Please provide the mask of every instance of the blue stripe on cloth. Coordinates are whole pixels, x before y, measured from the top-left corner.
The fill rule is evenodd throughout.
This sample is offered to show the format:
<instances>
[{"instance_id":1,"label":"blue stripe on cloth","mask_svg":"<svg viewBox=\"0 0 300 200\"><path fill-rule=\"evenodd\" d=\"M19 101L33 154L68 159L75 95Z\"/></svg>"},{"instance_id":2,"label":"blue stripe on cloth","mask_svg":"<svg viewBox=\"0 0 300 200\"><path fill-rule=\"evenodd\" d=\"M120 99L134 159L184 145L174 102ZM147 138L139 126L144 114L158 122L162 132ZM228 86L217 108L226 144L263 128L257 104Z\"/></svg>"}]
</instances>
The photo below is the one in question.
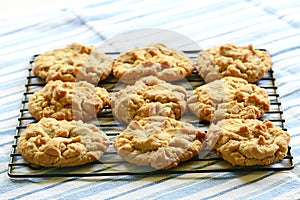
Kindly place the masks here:
<instances>
[{"instance_id":1,"label":"blue stripe on cloth","mask_svg":"<svg viewBox=\"0 0 300 200\"><path fill-rule=\"evenodd\" d=\"M133 178L124 184L125 180L115 184L114 183L115 187L110 187L108 182L104 184L102 180L98 182L99 181L84 186L84 187L81 186L74 190L75 191L84 195L81 197L88 197L95 194L95 190L102 194L96 194L104 198L105 195L105 199L108 198L115 198L118 196L123 196L120 194L116 195L116 196L112 194L112 192L105 190L111 190L116 191L120 190L121 191L123 190L119 189L121 187L131 183L131 182L140 181L146 184L139 184L139 186L134 188L134 189L129 191L127 190L126 194L130 194L131 192L135 192L141 189L147 188L152 186L153 185L157 185L174 178L181 177L181 175L172 175L168 176L163 176L159 177L157 180L149 182L145 180L151 180L151 176L134 176L130 178ZM116 182L120 180L118 179L113 179L112 181ZM73 193L67 195L70 196L74 195L75 192ZM57 196L62 195L64 194L58 194L59 195ZM63 198L68 198L64 196L63 196ZM101 193L105 192L105 194ZM105 186L108 185L108 187Z\"/></svg>"},{"instance_id":2,"label":"blue stripe on cloth","mask_svg":"<svg viewBox=\"0 0 300 200\"><path fill-rule=\"evenodd\" d=\"M15 199L13 200L18 199L22 199L22 198L32 194L39 191L43 190L47 190L49 188L59 186L64 183L67 182L77 179L78 178L69 178L69 179L59 182L56 183L42 188L40 188L36 190L32 190L28 192L22 193L24 194L18 194L18 195L13 197L13 198L10 197L10 199Z\"/></svg>"},{"instance_id":3,"label":"blue stripe on cloth","mask_svg":"<svg viewBox=\"0 0 300 200\"><path fill-rule=\"evenodd\" d=\"M23 193L13 197L13 199L23 198L23 197L36 194L38 195L42 192L46 192L48 197L45 199L64 199L83 198L92 194L95 194L96 191L93 189L95 185L99 185L97 187L102 189L100 190L113 189L123 185L127 184L132 181L137 181L144 177L142 176L135 177L129 176L120 176L122 177L118 177L106 180L106 178L98 180L93 180L92 182L87 180L80 180L80 178L72 178L51 184L46 187L42 187L32 191ZM71 186L67 188L72 188L71 190L66 193L66 192L61 190L59 194L57 194L49 193L49 190L56 187L65 188L64 185L69 185ZM82 181L83 184L79 184L82 186L74 187L78 181ZM81 187L87 188L87 190L83 192ZM111 184L114 180L116 184Z\"/></svg>"},{"instance_id":4,"label":"blue stripe on cloth","mask_svg":"<svg viewBox=\"0 0 300 200\"><path fill-rule=\"evenodd\" d=\"M0 140L0 146L11 145L12 143L12 139L11 141L1 142ZM0 133L1 135L1 131ZM6 155L5 157L7 157Z\"/></svg>"},{"instance_id":5,"label":"blue stripe on cloth","mask_svg":"<svg viewBox=\"0 0 300 200\"><path fill-rule=\"evenodd\" d=\"M177 178L183 176L179 174L175 174L177 175L169 175L171 176L165 175L161 176L155 179L155 181L150 181L148 180L152 180L151 176L132 176L130 180L126 181L126 180L121 179L121 181L118 179L111 179L117 184L114 184L114 187L111 187L109 183L104 184L102 180L98 182L89 184L79 188L75 191L84 194L82 197L88 197L91 195L95 195L96 190L100 194L96 194L103 198L108 199L116 198L121 196L125 194L129 194L155 185L160 184L167 181L171 179ZM131 190L126 190L126 192L125 193L121 192L122 190L120 187L136 182L136 181L140 181L144 184L138 184L138 186ZM120 189L120 192L116 195L112 194L112 191L119 191ZM71 196L74 194L68 194ZM62 198L67 198L68 196L64 197Z\"/></svg>"},{"instance_id":6,"label":"blue stripe on cloth","mask_svg":"<svg viewBox=\"0 0 300 200\"><path fill-rule=\"evenodd\" d=\"M6 79L8 76L5 77L5 80L3 77L2 80L4 81L0 81L1 87L0 85L1 91L7 90L7 89L22 85L22 87L25 83L25 78L23 73L18 74L17 72L16 75L16 76L11 76L11 78L10 79ZM12 79L12 77L13 77L16 79ZM3 95L2 97L3 97L7 95ZM21 91L20 89L19 91Z\"/></svg>"},{"instance_id":7,"label":"blue stripe on cloth","mask_svg":"<svg viewBox=\"0 0 300 200\"><path fill-rule=\"evenodd\" d=\"M171 187L157 191L152 191L154 192L150 194L142 197L141 200L154 199L169 199L169 195L172 194L174 197L174 199L179 199L184 197L188 197L191 193L191 191L196 191L200 193L205 190L214 187L214 186L219 184L223 184L230 180L233 177L231 173L215 173L207 175L205 174L204 176L196 177L191 180L181 183L178 180L178 184L175 185ZM199 194L199 198L203 198L200 196Z\"/></svg>"},{"instance_id":8,"label":"blue stripe on cloth","mask_svg":"<svg viewBox=\"0 0 300 200\"><path fill-rule=\"evenodd\" d=\"M27 196L27 197L31 195L38 194L41 192L46 192L47 190L48 195L45 196L51 195L50 199L52 199L54 198L52 193L49 193L49 190L53 188L59 187L62 188L63 186L64 185L69 183L71 184L75 184L72 182L77 181L78 181L82 178L78 177L74 177L72 178L68 178L65 180L64 180L57 182L54 180L56 180L55 178L53 179L54 181L52 181L48 179L47 182L49 182L48 186L46 187L37 187L37 188L28 192L25 189L23 193L21 192L14 194L14 196L12 196L12 199L21 199ZM54 199L58 199L60 197L65 195L66 194L64 191L60 191L63 193L59 195ZM67 168L66 169L66 173L68 173L68 171L72 171L75 169ZM104 168L98 171L99 172L104 170L107 168ZM100 182L104 183L108 183L105 180ZM76 190L71 190L73 191L77 193ZM43 197L45 199L46 199L44 195ZM118 178L114 179L117 180L118 180ZM95 182L91 183L94 184L95 184ZM41 180L43 180L42 177ZM129 179L132 180L134 179ZM87 184L89 184L88 182ZM38 186L38 184L36 185ZM79 167L80 169L80 166ZM84 183L84 180L83 181ZM9 186L8 187L9 189ZM70 192L71 194L71 191Z\"/></svg>"},{"instance_id":9,"label":"blue stripe on cloth","mask_svg":"<svg viewBox=\"0 0 300 200\"><path fill-rule=\"evenodd\" d=\"M73 14L63 16L59 16L51 21L40 22L39 26L41 27L38 35L28 36L27 40L24 41L22 33L15 34L12 39L10 35L6 37L2 37L1 41L4 47L7 46L5 51L6 55L9 54L15 54L20 51L19 57L24 56L24 51L28 52L28 48L40 47L40 44L47 45L45 49L53 49L54 44L59 41L64 46L69 43L76 41L88 40L88 42L99 41L99 35L94 31L90 29L86 31L87 25L79 18ZM21 32L27 31L31 31L31 29L35 29L38 27L34 26L29 28L23 28ZM9 40L14 42L10 42L6 45ZM41 53L36 50L35 53ZM64 31L64 34L59 34ZM31 56L30 54L26 55ZM63 18L64 20L60 20ZM47 40L44 39L47 38Z\"/></svg>"},{"instance_id":10,"label":"blue stripe on cloth","mask_svg":"<svg viewBox=\"0 0 300 200\"><path fill-rule=\"evenodd\" d=\"M0 94L0 98L1 100L5 98L10 98L15 96L20 97L21 97L21 93L25 90L18 89L18 90L9 91L9 89L5 90L4 90L4 86L3 88L2 86L0 90L3 89L2 91L5 91L6 92L1 95ZM0 105L0 109L3 113L5 110L9 110L10 108L8 106L4 105ZM20 102L12 101L11 103L20 105Z\"/></svg>"},{"instance_id":11,"label":"blue stripe on cloth","mask_svg":"<svg viewBox=\"0 0 300 200\"><path fill-rule=\"evenodd\" d=\"M156 185L169 180L172 179L179 177L181 175L172 175L168 177L160 180L159 181L151 182L145 185L137 187L134 188L126 191L127 192L122 192L116 195L112 196L106 199L108 200L113 199L124 196L137 191L141 189L142 189L153 186L154 185Z\"/></svg>"},{"instance_id":12,"label":"blue stripe on cloth","mask_svg":"<svg viewBox=\"0 0 300 200\"><path fill-rule=\"evenodd\" d=\"M205 198L203 198L203 200L207 200L223 195L232 191L238 188L241 188L254 183L262 180L274 174L274 172L271 172L266 175L256 179L255 180L243 183L240 185L235 186L229 189L222 191L217 191L216 194L210 196Z\"/></svg>"},{"instance_id":13,"label":"blue stripe on cloth","mask_svg":"<svg viewBox=\"0 0 300 200\"><path fill-rule=\"evenodd\" d=\"M275 196L281 195L288 192L290 190L294 189L299 188L300 184L300 182L293 182L289 179L285 178L285 179L278 180L272 184L262 190L257 191L246 195L247 196L243 196L239 197L242 199L246 198L250 200L251 199L262 200L269 199L270 197L270 193Z\"/></svg>"},{"instance_id":14,"label":"blue stripe on cloth","mask_svg":"<svg viewBox=\"0 0 300 200\"><path fill-rule=\"evenodd\" d=\"M28 63L21 63L13 62L11 63L3 63L3 67L1 69L0 80L5 78L7 79L12 78L9 76L12 76L18 73L23 75L27 76L27 72L26 74L29 65L26 64ZM2 85L0 81L0 86L4 85L3 84ZM13 66L19 66L17 67L11 67ZM23 67L18 67L21 66ZM23 81L25 81L24 79Z\"/></svg>"},{"instance_id":15,"label":"blue stripe on cloth","mask_svg":"<svg viewBox=\"0 0 300 200\"><path fill-rule=\"evenodd\" d=\"M7 23L1 23L0 27L2 32L0 32L0 36L13 36L11 35L15 33L19 34L20 31L23 31L29 28L35 28L35 27L40 25L41 23L46 21L51 20L54 18L61 18L66 15L64 14L66 13L57 12L55 13L48 13L43 15L39 15L38 17L23 19L22 23L18 22L20 21L15 21L15 24L13 24L9 21L6 21ZM13 45L15 41L11 41ZM10 24L8 26L7 22L8 23Z\"/></svg>"},{"instance_id":16,"label":"blue stripe on cloth","mask_svg":"<svg viewBox=\"0 0 300 200\"><path fill-rule=\"evenodd\" d=\"M72 198L78 194L79 193L81 194L79 198L85 198L96 194L100 192L118 189L118 187L120 187L128 184L132 182L139 181L145 178L145 176L132 176L128 177L119 177L110 179L106 181L101 180L86 184L82 187L74 188L74 191L69 193L65 193L62 191L61 193L54 196L51 196L51 198L58 199L68 199ZM103 196L99 195L99 198L103 198Z\"/></svg>"}]
</instances>

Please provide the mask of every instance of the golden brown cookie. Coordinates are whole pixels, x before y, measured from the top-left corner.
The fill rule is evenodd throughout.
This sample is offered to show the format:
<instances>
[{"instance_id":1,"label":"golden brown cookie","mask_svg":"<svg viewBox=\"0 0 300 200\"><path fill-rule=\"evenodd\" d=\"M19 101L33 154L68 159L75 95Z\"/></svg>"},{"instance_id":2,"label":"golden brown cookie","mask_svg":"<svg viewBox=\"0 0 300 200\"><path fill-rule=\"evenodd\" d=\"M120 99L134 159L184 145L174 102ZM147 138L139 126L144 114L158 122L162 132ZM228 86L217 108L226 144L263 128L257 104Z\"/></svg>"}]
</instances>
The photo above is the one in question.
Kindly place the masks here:
<instances>
[{"instance_id":1,"label":"golden brown cookie","mask_svg":"<svg viewBox=\"0 0 300 200\"><path fill-rule=\"evenodd\" d=\"M34 61L34 66L32 70L35 75L46 79L46 82L53 80L60 80L64 81L73 82L82 80L87 81L93 83L97 83L102 80L106 79L112 71L112 65L113 61L110 57L103 53L98 51L95 47L83 45L78 43L73 43L63 48L56 49L52 51L47 52L36 57Z\"/></svg>"},{"instance_id":2,"label":"golden brown cookie","mask_svg":"<svg viewBox=\"0 0 300 200\"><path fill-rule=\"evenodd\" d=\"M136 82L139 78L151 75L156 76L160 79L166 81L170 82L182 79L189 76L195 68L194 62L186 55L182 52L159 43L151 45L141 48L136 48L132 50L125 52L121 53L115 61L113 65L113 75L125 83L132 84Z\"/></svg>"},{"instance_id":3,"label":"golden brown cookie","mask_svg":"<svg viewBox=\"0 0 300 200\"><path fill-rule=\"evenodd\" d=\"M177 119L180 119L181 115L185 112L186 108L187 93L184 87L168 83L153 76L149 76L141 79L133 85L128 85L126 88L119 91L112 95L112 113L116 119L122 122L128 123L132 120L138 120L144 117L155 116L165 116Z\"/></svg>"},{"instance_id":4,"label":"golden brown cookie","mask_svg":"<svg viewBox=\"0 0 300 200\"><path fill-rule=\"evenodd\" d=\"M180 162L185 161L190 159L199 153L203 147L206 136L205 132L195 128L193 125L185 122L181 122L167 117L155 116L154 117L144 118L138 121L135 120L131 121L127 128L117 136L114 141L114 147L116 148L117 152L122 158L131 163L142 166L150 166L156 169L169 169L177 166Z\"/></svg>"},{"instance_id":5,"label":"golden brown cookie","mask_svg":"<svg viewBox=\"0 0 300 200\"><path fill-rule=\"evenodd\" d=\"M86 121L91 119L96 118L97 114L101 112L104 106L110 106L110 99L109 94L106 89L100 87L96 87L90 83L85 81L75 82L63 82L59 80L54 81L49 81L42 89L35 92L30 98L28 104L28 109L31 115L37 120L39 120L44 117L50 118L54 118L60 120L66 119L67 120L81 120Z\"/></svg>"},{"instance_id":6,"label":"golden brown cookie","mask_svg":"<svg viewBox=\"0 0 300 200\"><path fill-rule=\"evenodd\" d=\"M210 82L219 79L223 77L232 76L242 78L246 80L251 83L257 82L259 80L269 71L272 65L271 57L267 51L261 50L255 50L251 44L247 46L239 46L235 44L223 44L225 45L216 46L208 49L204 51L199 52L198 57L198 66L196 67L199 74L206 82Z\"/></svg>"},{"instance_id":7,"label":"golden brown cookie","mask_svg":"<svg viewBox=\"0 0 300 200\"><path fill-rule=\"evenodd\" d=\"M187 101L188 106L191 111L202 120L211 121L215 122L224 119L232 118L255 119L259 118L266 112L270 111L270 101L266 90L256 85L248 83L246 80L240 78L234 77L225 77L220 80L216 80L201 86L192 91L190 96Z\"/></svg>"},{"instance_id":8,"label":"golden brown cookie","mask_svg":"<svg viewBox=\"0 0 300 200\"><path fill-rule=\"evenodd\" d=\"M227 119L218 122L216 125L212 124L208 131L208 139L209 147L218 155L233 165L245 166L264 165L268 165L278 161L286 156L290 139L290 135L285 131L284 131L278 126L274 126L273 123L267 120L261 121L253 119Z\"/></svg>"},{"instance_id":9,"label":"golden brown cookie","mask_svg":"<svg viewBox=\"0 0 300 200\"><path fill-rule=\"evenodd\" d=\"M37 123L27 125L25 131L20 134L17 145L19 153L29 162L35 164L48 167L60 167L75 166L99 160L107 149L109 145L109 140L105 133L97 128L95 125L84 123L81 121L69 121L63 120L59 121L51 118L43 118Z\"/></svg>"}]
</instances>

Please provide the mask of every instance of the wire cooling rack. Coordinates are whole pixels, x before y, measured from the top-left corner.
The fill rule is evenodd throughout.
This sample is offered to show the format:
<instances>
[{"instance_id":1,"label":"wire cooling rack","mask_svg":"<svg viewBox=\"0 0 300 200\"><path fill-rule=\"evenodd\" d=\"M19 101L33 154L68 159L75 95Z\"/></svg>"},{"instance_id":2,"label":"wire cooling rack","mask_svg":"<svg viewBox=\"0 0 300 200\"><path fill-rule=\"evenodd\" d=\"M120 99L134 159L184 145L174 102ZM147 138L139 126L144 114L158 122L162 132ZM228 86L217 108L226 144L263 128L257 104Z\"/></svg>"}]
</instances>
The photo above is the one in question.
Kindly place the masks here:
<instances>
[{"instance_id":1,"label":"wire cooling rack","mask_svg":"<svg viewBox=\"0 0 300 200\"><path fill-rule=\"evenodd\" d=\"M36 55L34 55L30 62L25 90L15 135L9 162L8 167L8 176L16 178L53 177L73 177L106 176L129 175L156 175L198 173L227 172L241 172L264 171L277 171L290 170L294 168L293 159L290 146L286 157L280 161L267 166L257 166L247 167L233 166L211 152L206 148L197 156L188 161L180 163L178 167L168 170L155 170L149 167L141 167L128 163L120 158L114 149L111 145L101 159L98 161L76 167L56 168L41 167L27 162L19 153L17 148L17 144L19 136L25 129L27 124L36 122L34 118L29 114L27 105L30 97L36 90L40 89L45 85L45 81L33 75L32 68ZM286 130L280 99L275 82L274 73L272 69L256 84L267 90L271 104L271 109L261 119L268 119L284 130ZM110 107L106 107L98 117L97 121L93 123L106 133L111 140L125 128L125 124L121 124L114 120ZM191 76L187 78L187 82L183 83L179 82L176 84L183 84L187 90L191 90L201 85L205 84L202 78L194 71ZM199 120L190 113L186 112L181 119L186 121L205 131L209 128L209 123ZM112 75L109 78L99 84L99 86L104 87L111 93L115 92L117 80ZM184 51L191 59L196 60L199 51ZM119 52L111 52L107 54L115 58Z\"/></svg>"}]
</instances>

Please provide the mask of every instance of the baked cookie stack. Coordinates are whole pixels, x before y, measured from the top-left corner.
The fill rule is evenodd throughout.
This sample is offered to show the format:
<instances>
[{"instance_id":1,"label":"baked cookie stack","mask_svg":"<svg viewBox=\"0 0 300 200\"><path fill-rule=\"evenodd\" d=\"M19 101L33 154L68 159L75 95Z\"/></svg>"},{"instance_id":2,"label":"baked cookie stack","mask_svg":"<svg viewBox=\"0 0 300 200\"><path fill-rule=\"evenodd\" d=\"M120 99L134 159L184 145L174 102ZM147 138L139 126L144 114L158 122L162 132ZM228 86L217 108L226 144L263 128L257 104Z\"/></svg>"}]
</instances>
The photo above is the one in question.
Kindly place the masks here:
<instances>
[{"instance_id":1,"label":"baked cookie stack","mask_svg":"<svg viewBox=\"0 0 300 200\"><path fill-rule=\"evenodd\" d=\"M105 54L100 52L94 46L88 46L77 43L74 43L62 48L47 52L35 58L34 65L32 72L37 76L45 79L46 85L31 96L28 103L28 111L37 121L37 123L29 124L24 132L20 134L17 145L20 153L26 160L35 164L48 167L60 167L75 166L99 160L109 146L109 139L106 134L93 124L86 123L90 120L95 119L105 106L110 106L110 96L106 89L93 85L107 78L111 72L113 60Z\"/></svg>"},{"instance_id":2,"label":"baked cookie stack","mask_svg":"<svg viewBox=\"0 0 300 200\"><path fill-rule=\"evenodd\" d=\"M115 137L113 144L118 154L125 160L131 163L142 166L150 166L155 169L159 169L166 170L177 166L180 162L188 160L197 155L205 146L206 133L198 129L188 122L179 121L186 110L187 104L188 93L184 87L171 82L181 80L189 76L195 70L195 64L189 57L182 52L159 43L144 47L140 47L120 54L116 59L113 66L113 74L122 82L128 84L125 88L112 95L112 113L116 120L128 124L127 128Z\"/></svg>"},{"instance_id":3,"label":"baked cookie stack","mask_svg":"<svg viewBox=\"0 0 300 200\"><path fill-rule=\"evenodd\" d=\"M46 85L31 96L28 103L28 109L30 113L38 122L29 124L18 140L18 150L26 160L39 165L61 167L80 165L100 159L107 149L110 143L109 139L106 134L97 127L89 122L97 117L105 107L110 108L114 119L126 127L113 139L113 146L120 157L130 163L141 166L149 166L155 169L166 170L177 166L180 162L189 160L200 153L207 143L209 148L219 156L233 165L247 166L260 165L268 165L281 159L287 154L290 137L288 133L267 120L261 121L261 117L270 110L270 102L267 91L255 84L259 80L270 70L272 64L270 55L266 51L254 49L252 45L244 46L229 44L218 46L199 52L196 64L184 53L159 43L137 48L121 53L114 60L94 47L74 43L62 48L47 52L37 57L34 62L33 73L46 81ZM190 91L174 82L188 78L194 70L204 79L205 84L195 88ZM126 87L113 93L109 93L105 88L99 87L98 83L103 81L111 75ZM201 130L182 118L184 114L190 112L201 121L207 121L211 124L207 132Z\"/></svg>"},{"instance_id":4,"label":"baked cookie stack","mask_svg":"<svg viewBox=\"0 0 300 200\"><path fill-rule=\"evenodd\" d=\"M268 165L285 157L287 153L290 137L288 133L279 127L274 126L270 120L259 121L264 114L270 110L270 102L267 91L252 83L259 81L271 67L272 63L270 55L264 50L255 50L252 45L244 46L239 46L235 44L226 44L201 51L198 55L197 66L197 70L200 76L205 80L206 84L195 89L191 94L188 100L188 106L192 112L202 120L206 120L212 123L207 131L209 148L218 155L233 165L245 166L262 165Z\"/></svg>"}]
</instances>

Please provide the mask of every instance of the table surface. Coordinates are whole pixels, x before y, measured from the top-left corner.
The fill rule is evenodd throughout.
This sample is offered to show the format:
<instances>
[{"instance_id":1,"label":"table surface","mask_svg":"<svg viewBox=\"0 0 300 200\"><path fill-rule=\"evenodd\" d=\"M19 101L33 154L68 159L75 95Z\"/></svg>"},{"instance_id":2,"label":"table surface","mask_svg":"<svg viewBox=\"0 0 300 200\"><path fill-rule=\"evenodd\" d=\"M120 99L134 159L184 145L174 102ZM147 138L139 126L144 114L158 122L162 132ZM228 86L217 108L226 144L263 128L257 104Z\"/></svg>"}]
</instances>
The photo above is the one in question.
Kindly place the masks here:
<instances>
[{"instance_id":1,"label":"table surface","mask_svg":"<svg viewBox=\"0 0 300 200\"><path fill-rule=\"evenodd\" d=\"M160 199L296 199L300 197L300 128L299 122L300 116L300 66L299 62L300 48L300 1L284 0L279 1L263 0L196 1L182 1L176 0L156 1L152 0L138 1L134 0L102 1L76 1L71 4L67 1L50 3L48 7L44 6L33 0L22 11L19 6L13 7L19 3L13 0L7 7L1 7L3 11L0 17L0 53L1 62L0 87L1 91L0 96L0 199ZM30 60L33 55L64 46L73 42L78 42L89 45L93 45L104 51L122 51L136 46L140 46L157 41L162 42L181 50L205 49L215 45L227 43L236 43L240 45L253 44L255 48L267 49L272 57L274 74L279 93L287 129L291 136L290 145L292 149L294 169L280 172L253 172L241 173L225 172L197 174L149 175L139 176L90 177L15 178L10 178L7 173L9 158L11 151L19 115Z\"/></svg>"}]
</instances>

